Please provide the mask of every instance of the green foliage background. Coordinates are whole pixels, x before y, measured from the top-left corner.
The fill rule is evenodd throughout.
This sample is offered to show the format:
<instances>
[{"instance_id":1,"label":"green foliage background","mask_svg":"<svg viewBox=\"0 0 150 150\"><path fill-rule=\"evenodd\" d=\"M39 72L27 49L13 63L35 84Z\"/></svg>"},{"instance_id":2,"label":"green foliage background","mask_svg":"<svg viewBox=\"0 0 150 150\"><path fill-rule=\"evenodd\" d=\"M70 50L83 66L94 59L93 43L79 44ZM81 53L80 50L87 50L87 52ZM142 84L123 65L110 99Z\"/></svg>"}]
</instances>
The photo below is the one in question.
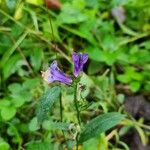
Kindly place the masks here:
<instances>
[{"instance_id":1,"label":"green foliage background","mask_svg":"<svg viewBox=\"0 0 150 150\"><path fill-rule=\"evenodd\" d=\"M55 129L58 120L60 120L59 109L59 104L55 103L47 119L42 124L42 128L38 124L36 115L36 111L41 96L48 87L41 77L40 70L46 70L51 62L55 59L57 59L62 69L71 75L73 68L70 54L74 51L81 52L85 52L89 54L89 60L87 65L84 69L85 73L82 77L80 82L86 86L86 89L81 93L83 98L81 102L81 107L84 123L86 123L98 114L116 111L126 114L124 107L124 97L127 95L135 95L138 93L149 97L150 87L150 42L149 38L150 34L150 1L146 0L76 0L61 0L62 5L61 10L47 10L42 0L27 0L23 1L19 0L0 0L0 96L0 150L15 149L39 150L48 149L60 149L66 145L61 140L63 135L62 128L65 130L70 125L66 124L57 125L60 128ZM141 128L144 121L140 120L130 120L122 122L122 130L117 129L115 142L115 147L111 142L106 140L106 134L102 134L84 143L81 148L85 150L88 150L90 144L92 150L123 149L129 149L127 145L120 140L121 136L127 132L129 128L134 127L139 133L143 144L147 143L149 134ZM63 116L66 123L77 122L73 103L73 88L62 86L62 95L64 110ZM112 10L116 10L120 7L124 9L126 13L117 13L125 17L125 21L121 22L119 16L112 16ZM71 148L74 143L70 140L68 144Z\"/></svg>"}]
</instances>

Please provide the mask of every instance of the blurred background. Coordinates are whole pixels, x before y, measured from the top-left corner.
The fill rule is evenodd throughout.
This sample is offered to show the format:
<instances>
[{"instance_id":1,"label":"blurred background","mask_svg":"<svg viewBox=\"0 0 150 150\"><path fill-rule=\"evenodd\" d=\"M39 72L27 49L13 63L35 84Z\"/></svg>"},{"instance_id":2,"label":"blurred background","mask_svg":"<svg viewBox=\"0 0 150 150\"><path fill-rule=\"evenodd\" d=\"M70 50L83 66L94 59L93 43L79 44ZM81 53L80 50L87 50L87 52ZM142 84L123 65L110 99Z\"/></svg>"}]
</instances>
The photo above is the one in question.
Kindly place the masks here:
<instances>
[{"instance_id":1,"label":"blurred background","mask_svg":"<svg viewBox=\"0 0 150 150\"><path fill-rule=\"evenodd\" d=\"M94 117L102 113L118 111L126 115L128 119L110 131L88 141L78 148L85 150L150 150L150 80L150 1L146 0L49 0L0 0L0 150L53 150L74 149L68 141L68 149L64 140L63 133L50 123L51 120L59 120L59 107L56 103L49 118L43 122L41 129L37 123L36 110L40 97L48 86L43 80L41 76L41 71L45 71L53 60L57 59L60 67L68 74L72 74L73 66L72 67L71 55L73 51L88 53L89 59L84 69L84 73L80 81L85 85L85 90L83 94L84 101L82 102L86 109L83 109L81 116L85 124ZM63 116L65 122L76 122L72 100L72 89L63 88L63 107L64 111Z\"/></svg>"}]
</instances>

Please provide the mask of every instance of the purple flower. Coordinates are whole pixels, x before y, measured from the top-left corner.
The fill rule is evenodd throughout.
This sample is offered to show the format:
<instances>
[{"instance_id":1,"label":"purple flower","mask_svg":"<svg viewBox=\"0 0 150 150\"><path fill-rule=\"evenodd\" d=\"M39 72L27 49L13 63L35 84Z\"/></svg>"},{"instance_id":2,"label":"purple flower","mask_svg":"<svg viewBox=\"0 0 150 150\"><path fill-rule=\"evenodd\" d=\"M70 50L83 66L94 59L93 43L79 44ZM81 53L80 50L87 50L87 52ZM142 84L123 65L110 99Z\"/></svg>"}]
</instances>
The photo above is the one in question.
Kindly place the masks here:
<instances>
[{"instance_id":1,"label":"purple flower","mask_svg":"<svg viewBox=\"0 0 150 150\"><path fill-rule=\"evenodd\" d=\"M57 63L56 61L53 61L51 65L50 64L50 68L46 71L41 73L43 74L42 75L43 79L49 83L51 83L55 81L58 81L65 84L71 84L72 83L72 79L62 71L58 68Z\"/></svg>"},{"instance_id":2,"label":"purple flower","mask_svg":"<svg viewBox=\"0 0 150 150\"><path fill-rule=\"evenodd\" d=\"M80 75L81 71L83 71L84 64L87 62L88 58L88 54L76 53L74 52L72 55L72 59L74 63L74 76L77 77Z\"/></svg>"}]
</instances>

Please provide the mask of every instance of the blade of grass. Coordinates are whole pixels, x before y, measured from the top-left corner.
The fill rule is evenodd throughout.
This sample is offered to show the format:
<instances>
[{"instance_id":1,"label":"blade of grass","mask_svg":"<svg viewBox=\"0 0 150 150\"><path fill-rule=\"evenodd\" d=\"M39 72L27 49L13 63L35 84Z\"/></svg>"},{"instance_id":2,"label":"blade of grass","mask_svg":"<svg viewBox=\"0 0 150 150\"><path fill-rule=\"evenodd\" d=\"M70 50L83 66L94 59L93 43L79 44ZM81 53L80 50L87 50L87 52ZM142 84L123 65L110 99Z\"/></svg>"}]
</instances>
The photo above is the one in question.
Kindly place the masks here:
<instances>
[{"instance_id":1,"label":"blade of grass","mask_svg":"<svg viewBox=\"0 0 150 150\"><path fill-rule=\"evenodd\" d=\"M11 31L11 28L1 26L0 28L0 32Z\"/></svg>"},{"instance_id":2,"label":"blade of grass","mask_svg":"<svg viewBox=\"0 0 150 150\"><path fill-rule=\"evenodd\" d=\"M121 40L123 41L118 44L120 46L121 46L125 45L129 43L131 43L137 40L145 37L150 35L150 33L141 33L143 34L138 34L137 36L130 38L129 38L125 40Z\"/></svg>"},{"instance_id":3,"label":"blade of grass","mask_svg":"<svg viewBox=\"0 0 150 150\"><path fill-rule=\"evenodd\" d=\"M147 144L147 141L146 136L144 132L139 126L135 126L136 129L140 137L142 144L145 145Z\"/></svg>"},{"instance_id":4,"label":"blade of grass","mask_svg":"<svg viewBox=\"0 0 150 150\"><path fill-rule=\"evenodd\" d=\"M34 72L30 64L26 58L26 57L23 52L21 48L18 46L17 49L20 54L26 63L26 64L28 68L31 73L35 73ZM16 43L16 40L13 38L14 37L10 35L12 34L8 34L6 32L6 35L8 35L11 39L14 44Z\"/></svg>"},{"instance_id":5,"label":"blade of grass","mask_svg":"<svg viewBox=\"0 0 150 150\"><path fill-rule=\"evenodd\" d=\"M9 58L18 47L22 42L28 34L28 32L24 32L26 33L23 33L12 47L5 52L1 60L0 66L3 67L3 65L7 62Z\"/></svg>"}]
</instances>

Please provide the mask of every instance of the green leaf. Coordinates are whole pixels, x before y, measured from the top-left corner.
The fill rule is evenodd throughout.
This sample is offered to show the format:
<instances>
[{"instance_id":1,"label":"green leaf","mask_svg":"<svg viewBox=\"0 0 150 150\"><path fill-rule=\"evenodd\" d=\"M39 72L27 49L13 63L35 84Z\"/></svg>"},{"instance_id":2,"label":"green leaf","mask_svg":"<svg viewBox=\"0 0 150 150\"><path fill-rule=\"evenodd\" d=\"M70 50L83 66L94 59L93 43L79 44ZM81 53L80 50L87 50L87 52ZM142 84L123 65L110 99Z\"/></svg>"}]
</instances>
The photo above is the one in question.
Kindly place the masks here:
<instances>
[{"instance_id":1,"label":"green leaf","mask_svg":"<svg viewBox=\"0 0 150 150\"><path fill-rule=\"evenodd\" d=\"M80 84L85 86L87 88L85 89L81 92L81 96L84 97L85 97L89 94L90 90L90 89L94 84L92 79L84 73L83 73L81 78L80 79Z\"/></svg>"},{"instance_id":2,"label":"green leaf","mask_svg":"<svg viewBox=\"0 0 150 150\"><path fill-rule=\"evenodd\" d=\"M16 124L18 126L16 126L13 124L12 124L8 127L7 132L8 135L13 137L13 142L16 143L21 143L22 141L22 139L19 133L20 131L18 128L20 124L18 123L22 123L20 121L16 119L15 121L15 117L13 120ZM19 131L18 132L18 130L19 130Z\"/></svg>"},{"instance_id":3,"label":"green leaf","mask_svg":"<svg viewBox=\"0 0 150 150\"><path fill-rule=\"evenodd\" d=\"M43 120L47 118L49 112L52 108L53 104L59 99L60 91L61 93L61 88L57 86L54 87L50 88L43 94L43 95L40 100L40 101L37 111L37 115L38 123L42 123Z\"/></svg>"},{"instance_id":4,"label":"green leaf","mask_svg":"<svg viewBox=\"0 0 150 150\"><path fill-rule=\"evenodd\" d=\"M16 112L16 108L14 107L4 107L1 111L1 115L4 120L9 120L15 116Z\"/></svg>"},{"instance_id":5,"label":"green leaf","mask_svg":"<svg viewBox=\"0 0 150 150\"><path fill-rule=\"evenodd\" d=\"M80 37L82 37L92 44L93 45L97 45L96 41L93 35L92 33L91 35L91 31L94 30L95 20L96 19L92 19L92 20L85 22L81 23L79 29L77 29L80 33L80 35L84 35Z\"/></svg>"},{"instance_id":6,"label":"green leaf","mask_svg":"<svg viewBox=\"0 0 150 150\"><path fill-rule=\"evenodd\" d=\"M26 90L31 90L36 88L40 86L40 79L39 78L36 78L32 79L27 79L23 84L23 91Z\"/></svg>"},{"instance_id":7,"label":"green leaf","mask_svg":"<svg viewBox=\"0 0 150 150\"><path fill-rule=\"evenodd\" d=\"M131 80L130 76L129 76L125 74L120 74L122 75L118 75L117 78L120 82L125 83L127 83L131 81Z\"/></svg>"},{"instance_id":8,"label":"green leaf","mask_svg":"<svg viewBox=\"0 0 150 150\"><path fill-rule=\"evenodd\" d=\"M144 86L144 90L150 92L150 81L148 81Z\"/></svg>"},{"instance_id":9,"label":"green leaf","mask_svg":"<svg viewBox=\"0 0 150 150\"><path fill-rule=\"evenodd\" d=\"M0 66L4 67L2 66L5 66L5 63L7 63L7 61L12 57L10 57L18 47L23 41L26 37L28 33L26 32L22 34L18 39L15 44L6 51L5 52L1 60L0 65ZM14 63L12 63L13 65L14 67Z\"/></svg>"},{"instance_id":10,"label":"green leaf","mask_svg":"<svg viewBox=\"0 0 150 150\"><path fill-rule=\"evenodd\" d=\"M3 64L3 75L4 79L6 79L11 75L16 72L19 68L19 64L21 64L19 62L21 61L21 57L18 55L13 55L12 58L11 56L7 62L6 61L4 66Z\"/></svg>"},{"instance_id":11,"label":"green leaf","mask_svg":"<svg viewBox=\"0 0 150 150\"><path fill-rule=\"evenodd\" d=\"M85 50L89 55L89 56L92 60L101 62L104 61L103 51L102 51L96 47L89 47L86 49Z\"/></svg>"},{"instance_id":12,"label":"green leaf","mask_svg":"<svg viewBox=\"0 0 150 150\"><path fill-rule=\"evenodd\" d=\"M105 134L101 134L101 135L95 138L93 138L83 143L83 150L99 150L97 149L102 150L107 150L108 149L107 140Z\"/></svg>"},{"instance_id":13,"label":"green leaf","mask_svg":"<svg viewBox=\"0 0 150 150\"><path fill-rule=\"evenodd\" d=\"M3 108L11 105L10 99L9 98L5 98L5 99L0 100L0 109L4 109Z\"/></svg>"},{"instance_id":14,"label":"green leaf","mask_svg":"<svg viewBox=\"0 0 150 150\"><path fill-rule=\"evenodd\" d=\"M18 38L23 32L23 28L21 28L18 24L14 24L11 28L11 33L13 37Z\"/></svg>"},{"instance_id":15,"label":"green leaf","mask_svg":"<svg viewBox=\"0 0 150 150\"><path fill-rule=\"evenodd\" d=\"M34 69L37 71L40 69L43 58L44 57L43 50L38 48L37 50L37 48L33 50L31 56L30 55L31 59L31 63Z\"/></svg>"},{"instance_id":16,"label":"green leaf","mask_svg":"<svg viewBox=\"0 0 150 150\"><path fill-rule=\"evenodd\" d=\"M14 95L12 96L12 100L11 100L15 108L16 106L16 108L19 107L20 107L25 103L26 99L25 100L24 95L20 95L22 94L18 95Z\"/></svg>"},{"instance_id":17,"label":"green leaf","mask_svg":"<svg viewBox=\"0 0 150 150\"><path fill-rule=\"evenodd\" d=\"M37 118L35 117L30 121L29 126L29 130L31 131L35 131L39 129L38 122L37 123Z\"/></svg>"},{"instance_id":18,"label":"green leaf","mask_svg":"<svg viewBox=\"0 0 150 150\"><path fill-rule=\"evenodd\" d=\"M58 122L54 122L47 120L45 120L42 125L43 128L47 130L53 130L57 129L61 130L68 131L70 124L68 123Z\"/></svg>"},{"instance_id":19,"label":"green leaf","mask_svg":"<svg viewBox=\"0 0 150 150\"><path fill-rule=\"evenodd\" d=\"M118 39L116 39L116 37L111 35L107 35L103 37L103 39L102 44L104 49L108 51L111 51L119 49L118 48Z\"/></svg>"},{"instance_id":20,"label":"green leaf","mask_svg":"<svg viewBox=\"0 0 150 150\"><path fill-rule=\"evenodd\" d=\"M39 141L35 141L37 142L31 142L26 145L27 146L27 150L50 150L54 149L53 145L51 143Z\"/></svg>"},{"instance_id":21,"label":"green leaf","mask_svg":"<svg viewBox=\"0 0 150 150\"><path fill-rule=\"evenodd\" d=\"M132 1L128 0L112 0L112 2L111 2L113 6L119 6L124 5Z\"/></svg>"},{"instance_id":22,"label":"green leaf","mask_svg":"<svg viewBox=\"0 0 150 150\"><path fill-rule=\"evenodd\" d=\"M86 4L85 0L73 0L72 5L73 3L74 8L78 9L79 10L83 10L85 8ZM79 4L80 4L80 5L79 6Z\"/></svg>"},{"instance_id":23,"label":"green leaf","mask_svg":"<svg viewBox=\"0 0 150 150\"><path fill-rule=\"evenodd\" d=\"M61 24L65 24L63 23L70 24L76 24L81 22L87 20L87 16L79 11L80 10L75 9L71 4L67 3L62 6L62 10L60 14L57 18L58 23Z\"/></svg>"},{"instance_id":24,"label":"green leaf","mask_svg":"<svg viewBox=\"0 0 150 150\"><path fill-rule=\"evenodd\" d=\"M102 95L105 93L106 93L107 93L108 89L110 89L109 78L105 75L106 76L102 75L104 76L98 76L94 78L94 83L100 87L102 91L103 92L104 92L104 93L101 93L99 93L99 91L97 96L100 97L102 96L103 97Z\"/></svg>"},{"instance_id":25,"label":"green leaf","mask_svg":"<svg viewBox=\"0 0 150 150\"><path fill-rule=\"evenodd\" d=\"M83 146L83 150L92 150L90 149L94 150L97 150L99 143L99 139L97 138L93 138L89 140L85 142L84 142Z\"/></svg>"},{"instance_id":26,"label":"green leaf","mask_svg":"<svg viewBox=\"0 0 150 150\"><path fill-rule=\"evenodd\" d=\"M118 53L117 51L112 51L114 52L110 51L105 51L103 54L104 58L104 62L109 65L110 65L110 66L114 64L117 59Z\"/></svg>"},{"instance_id":27,"label":"green leaf","mask_svg":"<svg viewBox=\"0 0 150 150\"><path fill-rule=\"evenodd\" d=\"M87 140L89 140L89 139L99 135L104 132L108 130L118 124L124 117L123 115L117 112L113 112L105 114L104 114L97 117L90 121L85 127L85 128L81 134L79 140L80 143L82 143Z\"/></svg>"},{"instance_id":28,"label":"green leaf","mask_svg":"<svg viewBox=\"0 0 150 150\"><path fill-rule=\"evenodd\" d=\"M9 150L10 146L9 148L9 144L2 139L0 137L0 150Z\"/></svg>"},{"instance_id":29,"label":"green leaf","mask_svg":"<svg viewBox=\"0 0 150 150\"><path fill-rule=\"evenodd\" d=\"M143 44L146 49L150 49L150 41L147 41L143 43Z\"/></svg>"},{"instance_id":30,"label":"green leaf","mask_svg":"<svg viewBox=\"0 0 150 150\"><path fill-rule=\"evenodd\" d=\"M130 89L134 92L136 92L140 89L141 83L137 81L134 81L130 83Z\"/></svg>"},{"instance_id":31,"label":"green leaf","mask_svg":"<svg viewBox=\"0 0 150 150\"><path fill-rule=\"evenodd\" d=\"M129 125L127 125L125 126L120 129L118 135L119 133L119 137L120 135L122 138L122 136L127 134L131 128L131 126Z\"/></svg>"},{"instance_id":32,"label":"green leaf","mask_svg":"<svg viewBox=\"0 0 150 150\"><path fill-rule=\"evenodd\" d=\"M90 61L88 69L88 74L92 75L101 71L103 66L102 65L102 64L96 61Z\"/></svg>"},{"instance_id":33,"label":"green leaf","mask_svg":"<svg viewBox=\"0 0 150 150\"><path fill-rule=\"evenodd\" d=\"M10 92L15 93L19 93L22 89L21 84L15 83L13 83L9 85L8 88Z\"/></svg>"},{"instance_id":34,"label":"green leaf","mask_svg":"<svg viewBox=\"0 0 150 150\"><path fill-rule=\"evenodd\" d=\"M98 8L99 4L98 0L91 0L93 1L89 0L86 0L86 5L89 7L94 8Z\"/></svg>"}]
</instances>

